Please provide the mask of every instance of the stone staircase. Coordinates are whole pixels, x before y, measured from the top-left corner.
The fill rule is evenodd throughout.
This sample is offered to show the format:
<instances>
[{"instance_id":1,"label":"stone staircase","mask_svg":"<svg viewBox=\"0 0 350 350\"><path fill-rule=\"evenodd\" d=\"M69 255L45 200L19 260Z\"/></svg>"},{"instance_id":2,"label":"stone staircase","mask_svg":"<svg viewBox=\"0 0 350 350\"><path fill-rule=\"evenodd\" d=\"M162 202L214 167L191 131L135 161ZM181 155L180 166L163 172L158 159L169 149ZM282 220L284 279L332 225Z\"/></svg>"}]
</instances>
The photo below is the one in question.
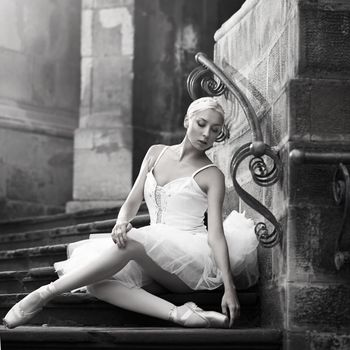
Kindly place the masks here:
<instances>
[{"instance_id":1,"label":"stone staircase","mask_svg":"<svg viewBox=\"0 0 350 350\"><path fill-rule=\"evenodd\" d=\"M2 349L106 349L110 348L125 349L245 349L281 349L282 333L278 330L260 328L259 294L257 286L250 289L238 292L241 305L241 317L236 323L234 329L227 330L215 329L188 329L177 327L172 323L127 311L110 305L82 292L64 294L55 298L26 326L10 330L0 327L0 338L2 342ZM0 317L4 316L10 307L31 291L44 284L54 280L56 276L52 263L66 258L66 247L68 243L87 238L92 233L110 232L113 227L116 209L93 211L75 214L65 214L0 223ZM222 291L205 291L185 294L162 293L162 297L176 304L182 304L187 301L193 301L205 309L219 311ZM133 224L136 228L149 223L149 218L143 207Z\"/></svg>"}]
</instances>

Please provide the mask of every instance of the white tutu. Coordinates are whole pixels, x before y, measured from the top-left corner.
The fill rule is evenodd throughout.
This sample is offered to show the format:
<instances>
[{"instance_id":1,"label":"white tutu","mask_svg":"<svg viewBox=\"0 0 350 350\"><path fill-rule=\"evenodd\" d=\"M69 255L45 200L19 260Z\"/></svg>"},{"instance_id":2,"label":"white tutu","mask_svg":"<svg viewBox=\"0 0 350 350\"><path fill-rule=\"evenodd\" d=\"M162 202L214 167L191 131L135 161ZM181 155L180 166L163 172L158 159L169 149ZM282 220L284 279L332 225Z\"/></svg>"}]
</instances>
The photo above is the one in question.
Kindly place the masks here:
<instances>
[{"instance_id":1,"label":"white tutu","mask_svg":"<svg viewBox=\"0 0 350 350\"><path fill-rule=\"evenodd\" d=\"M128 238L139 242L143 245L147 254L163 269L178 276L182 280L193 290L208 290L218 288L222 283L221 272L217 267L212 253L207 241L207 232L194 232L177 229L165 224L153 224L140 228L132 228L128 233ZM236 287L240 289L248 288L256 283L258 279L257 253L256 249L258 244L254 231L254 224L252 220L246 218L243 214L233 211L226 219L223 224L229 251L230 263ZM78 268L83 267L99 256L106 249L114 245L109 233L107 234L92 234L89 239L69 244L68 249L68 260L55 263L55 269L60 276ZM130 288L138 288L150 284L152 280L137 262L131 261L121 271L110 277Z\"/></svg>"},{"instance_id":2,"label":"white tutu","mask_svg":"<svg viewBox=\"0 0 350 350\"><path fill-rule=\"evenodd\" d=\"M133 228L128 233L129 238L139 242L143 245L148 256L158 264L162 269L176 275L194 290L209 289L215 289L223 283L221 273L216 264L207 240L207 232L203 222L204 214L208 208L208 200L207 195L196 182L195 177L200 172L216 165L210 164L202 167L189 176L177 178L162 186L158 185L153 173L153 169L167 148L166 146L158 157L152 169L148 172L144 185L144 196L150 215L151 224L141 228ZM224 232L228 245L230 261L235 284L239 288L247 288L256 283L258 278L257 257L256 248L258 244L254 231L253 221L234 211L224 220ZM59 276L94 261L98 262L98 258L103 252L114 244L109 234L91 235L90 239L71 244L68 248L68 260L54 264ZM152 281L145 271L135 261L131 261L120 271L111 277L128 287L142 287Z\"/></svg>"}]
</instances>

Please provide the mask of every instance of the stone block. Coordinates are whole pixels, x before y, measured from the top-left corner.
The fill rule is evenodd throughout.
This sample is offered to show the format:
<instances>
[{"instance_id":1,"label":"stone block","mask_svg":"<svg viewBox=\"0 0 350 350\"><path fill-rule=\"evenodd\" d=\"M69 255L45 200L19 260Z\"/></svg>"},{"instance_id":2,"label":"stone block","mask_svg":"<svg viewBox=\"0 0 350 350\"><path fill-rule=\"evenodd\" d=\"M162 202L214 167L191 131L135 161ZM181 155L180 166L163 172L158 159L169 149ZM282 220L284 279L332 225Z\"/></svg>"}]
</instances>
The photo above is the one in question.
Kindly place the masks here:
<instances>
[{"instance_id":1,"label":"stone block","mask_svg":"<svg viewBox=\"0 0 350 350\"><path fill-rule=\"evenodd\" d=\"M340 208L321 206L290 206L289 210L287 240L288 238L288 265L289 267L288 280L292 282L303 281L323 282L332 281L342 281L346 283L350 269L346 264L341 271L337 271L334 262L335 247L341 224L342 211Z\"/></svg>"},{"instance_id":2,"label":"stone block","mask_svg":"<svg viewBox=\"0 0 350 350\"><path fill-rule=\"evenodd\" d=\"M330 333L316 332L313 331L309 333L310 343L310 350L346 350L350 348L350 337L349 332L339 334L339 332L328 332Z\"/></svg>"},{"instance_id":3,"label":"stone block","mask_svg":"<svg viewBox=\"0 0 350 350\"><path fill-rule=\"evenodd\" d=\"M343 79L350 76L350 63L350 9L343 9L340 3L333 3L322 8L316 3L311 3L305 4L300 2L300 26L301 36L300 55L301 59L300 72L302 75L311 77L328 78L335 77Z\"/></svg>"},{"instance_id":4,"label":"stone block","mask_svg":"<svg viewBox=\"0 0 350 350\"><path fill-rule=\"evenodd\" d=\"M106 57L104 58L94 59L93 66L92 106L92 114L91 118L97 119L101 117L104 118L104 115L112 115L115 117L113 125L105 125L105 127L111 126L114 127L120 125L131 125L131 119L132 85L132 80L133 76L132 71L132 61L129 57L125 58Z\"/></svg>"},{"instance_id":5,"label":"stone block","mask_svg":"<svg viewBox=\"0 0 350 350\"><path fill-rule=\"evenodd\" d=\"M288 283L288 306L289 330L315 330L328 332L331 331L337 331L348 330L350 325L350 289L348 285L342 284L317 284L307 283L303 284L295 283Z\"/></svg>"},{"instance_id":6,"label":"stone block","mask_svg":"<svg viewBox=\"0 0 350 350\"><path fill-rule=\"evenodd\" d=\"M120 128L115 128L111 129L80 129L76 130L75 149L74 176L74 190L73 195L75 200L92 201L104 201L125 199L131 187L132 161L132 137L130 129Z\"/></svg>"},{"instance_id":7,"label":"stone block","mask_svg":"<svg viewBox=\"0 0 350 350\"><path fill-rule=\"evenodd\" d=\"M300 164L290 163L289 170L289 196L290 204L297 205L307 204L310 205L318 205L321 203L326 206L334 206L335 204L333 197L333 190L332 188L333 176L337 166L326 164Z\"/></svg>"},{"instance_id":8,"label":"stone block","mask_svg":"<svg viewBox=\"0 0 350 350\"><path fill-rule=\"evenodd\" d=\"M350 126L348 115L350 110L350 98L348 93L350 85L348 81L295 79L291 81L289 88L290 94L290 104L291 108L289 124L289 131L290 137L294 139L302 137L306 140L315 141L340 141L344 139L349 138Z\"/></svg>"},{"instance_id":9,"label":"stone block","mask_svg":"<svg viewBox=\"0 0 350 350\"><path fill-rule=\"evenodd\" d=\"M94 30L93 36L92 49L94 56L124 56L129 57L134 55L134 31L133 8L123 7L116 7L114 8L103 8L94 12L93 26Z\"/></svg>"}]
</instances>

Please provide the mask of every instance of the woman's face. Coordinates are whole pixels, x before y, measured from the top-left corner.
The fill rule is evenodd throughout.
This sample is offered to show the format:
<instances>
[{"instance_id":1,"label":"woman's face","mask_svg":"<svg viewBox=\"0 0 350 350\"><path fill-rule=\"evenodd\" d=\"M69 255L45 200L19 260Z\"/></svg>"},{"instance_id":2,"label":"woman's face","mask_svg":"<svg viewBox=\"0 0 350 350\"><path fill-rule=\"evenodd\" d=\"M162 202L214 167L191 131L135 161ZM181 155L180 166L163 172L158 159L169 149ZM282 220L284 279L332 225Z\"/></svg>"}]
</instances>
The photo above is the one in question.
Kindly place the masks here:
<instances>
[{"instance_id":1,"label":"woman's face","mask_svg":"<svg viewBox=\"0 0 350 350\"><path fill-rule=\"evenodd\" d=\"M212 109L208 109L196 113L187 119L187 126L187 136L189 140L194 147L199 150L204 151L212 147L215 140L220 133L222 129L224 122L223 116L219 113Z\"/></svg>"}]
</instances>

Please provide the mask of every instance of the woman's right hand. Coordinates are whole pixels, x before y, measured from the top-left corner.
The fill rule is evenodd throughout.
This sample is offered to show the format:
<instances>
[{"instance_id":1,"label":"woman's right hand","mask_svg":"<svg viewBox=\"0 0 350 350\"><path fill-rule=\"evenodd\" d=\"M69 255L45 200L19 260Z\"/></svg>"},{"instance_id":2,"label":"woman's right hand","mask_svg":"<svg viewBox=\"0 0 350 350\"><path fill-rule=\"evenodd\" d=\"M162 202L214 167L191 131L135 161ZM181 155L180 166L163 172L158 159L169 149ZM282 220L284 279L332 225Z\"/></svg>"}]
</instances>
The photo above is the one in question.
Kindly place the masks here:
<instances>
[{"instance_id":1,"label":"woman's right hand","mask_svg":"<svg viewBox=\"0 0 350 350\"><path fill-rule=\"evenodd\" d=\"M127 233L132 227L132 225L128 222L119 222L117 221L112 230L111 235L113 241L117 244L119 248L123 248L126 246L127 242Z\"/></svg>"}]
</instances>

